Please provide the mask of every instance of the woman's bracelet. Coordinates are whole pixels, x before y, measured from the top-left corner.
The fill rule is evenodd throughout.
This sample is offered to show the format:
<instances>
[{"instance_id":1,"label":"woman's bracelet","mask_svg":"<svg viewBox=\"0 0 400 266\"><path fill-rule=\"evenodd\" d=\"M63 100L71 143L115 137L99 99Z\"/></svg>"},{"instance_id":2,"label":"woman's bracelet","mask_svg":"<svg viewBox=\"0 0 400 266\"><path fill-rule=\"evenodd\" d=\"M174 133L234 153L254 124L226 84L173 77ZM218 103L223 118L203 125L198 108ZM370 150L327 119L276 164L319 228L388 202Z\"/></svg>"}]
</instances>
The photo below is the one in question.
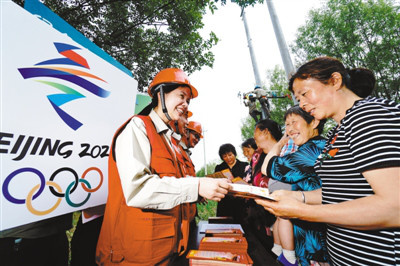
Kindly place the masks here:
<instances>
[{"instance_id":1,"label":"woman's bracelet","mask_svg":"<svg viewBox=\"0 0 400 266\"><path fill-rule=\"evenodd\" d=\"M303 191L300 191L302 196L303 202L304 203L306 203L305 195Z\"/></svg>"}]
</instances>

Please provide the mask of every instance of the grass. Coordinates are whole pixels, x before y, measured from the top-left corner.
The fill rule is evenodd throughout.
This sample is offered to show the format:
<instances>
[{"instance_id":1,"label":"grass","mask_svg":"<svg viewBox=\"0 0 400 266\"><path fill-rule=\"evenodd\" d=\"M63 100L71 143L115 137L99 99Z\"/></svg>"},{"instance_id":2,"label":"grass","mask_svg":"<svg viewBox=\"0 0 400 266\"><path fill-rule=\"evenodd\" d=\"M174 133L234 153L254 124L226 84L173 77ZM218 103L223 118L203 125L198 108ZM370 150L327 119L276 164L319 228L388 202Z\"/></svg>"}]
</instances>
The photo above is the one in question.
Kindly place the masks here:
<instances>
[{"instance_id":1,"label":"grass","mask_svg":"<svg viewBox=\"0 0 400 266\"><path fill-rule=\"evenodd\" d=\"M73 227L69 230L66 231L67 236L69 241L71 241L73 234L76 228L77 223L81 214L81 212L79 211L73 213L72 222Z\"/></svg>"},{"instance_id":2,"label":"grass","mask_svg":"<svg viewBox=\"0 0 400 266\"><path fill-rule=\"evenodd\" d=\"M71 241L78 222L79 218L81 214L81 211L78 211L73 213L72 223L73 227L69 230L66 231L67 236L69 243L69 260L68 265L70 265L71 255Z\"/></svg>"},{"instance_id":3,"label":"grass","mask_svg":"<svg viewBox=\"0 0 400 266\"><path fill-rule=\"evenodd\" d=\"M217 201L213 201L209 200L206 204L197 204L197 207L198 217L196 217L196 222L197 224L200 220L204 220L207 221L208 219L208 217L212 217L216 216Z\"/></svg>"}]
</instances>

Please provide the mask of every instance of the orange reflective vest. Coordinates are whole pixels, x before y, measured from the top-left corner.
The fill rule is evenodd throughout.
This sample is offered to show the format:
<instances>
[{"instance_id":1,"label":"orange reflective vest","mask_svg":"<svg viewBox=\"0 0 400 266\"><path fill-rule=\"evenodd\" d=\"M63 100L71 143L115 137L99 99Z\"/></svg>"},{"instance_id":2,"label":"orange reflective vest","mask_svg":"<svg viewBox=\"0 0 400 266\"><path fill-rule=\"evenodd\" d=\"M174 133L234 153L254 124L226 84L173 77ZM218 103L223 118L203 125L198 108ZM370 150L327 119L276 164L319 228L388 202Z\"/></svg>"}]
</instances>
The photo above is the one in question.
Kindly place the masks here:
<instances>
[{"instance_id":1,"label":"orange reflective vest","mask_svg":"<svg viewBox=\"0 0 400 266\"><path fill-rule=\"evenodd\" d=\"M116 263L122 265L167 265L175 253L183 253L187 247L190 220L194 218L190 209L195 204L189 203L179 205L169 210L144 209L127 206L123 193L114 154L109 155L109 176L108 197L102 226L97 245L96 256L96 262L100 265L112 265ZM144 122L151 147L151 157L150 170L161 177L168 176L182 177L185 175L175 154L163 136L158 134L149 116L139 116ZM118 135L130 120L127 121L116 133L113 140L113 145Z\"/></svg>"},{"instance_id":2,"label":"orange reflective vest","mask_svg":"<svg viewBox=\"0 0 400 266\"><path fill-rule=\"evenodd\" d=\"M195 167L188 153L184 150L182 146L180 146L182 151L184 161L187 171L187 172L190 176L194 176L195 178L196 174Z\"/></svg>"},{"instance_id":3,"label":"orange reflective vest","mask_svg":"<svg viewBox=\"0 0 400 266\"><path fill-rule=\"evenodd\" d=\"M180 245L184 247L185 251L187 247L187 239L189 238L190 228L190 224L185 224L188 222L192 221L196 215L197 211L197 207L195 203L185 203L185 207L183 211L183 217L186 217L183 222L182 227L182 231L183 237L181 240ZM181 145L177 144L179 148L179 152L181 156L178 156L179 160L184 166L185 175L188 175L194 177L196 176L194 165L188 154L186 152Z\"/></svg>"}]
</instances>

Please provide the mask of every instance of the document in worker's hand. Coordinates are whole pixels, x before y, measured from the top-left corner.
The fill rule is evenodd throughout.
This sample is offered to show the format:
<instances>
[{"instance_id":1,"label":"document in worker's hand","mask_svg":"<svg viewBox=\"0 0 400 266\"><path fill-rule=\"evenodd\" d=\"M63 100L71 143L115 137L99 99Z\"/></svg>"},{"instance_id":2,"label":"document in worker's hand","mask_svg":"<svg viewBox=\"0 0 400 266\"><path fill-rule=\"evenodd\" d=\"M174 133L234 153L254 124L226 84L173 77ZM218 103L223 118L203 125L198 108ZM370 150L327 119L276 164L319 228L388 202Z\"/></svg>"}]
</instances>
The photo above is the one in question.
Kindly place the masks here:
<instances>
[{"instance_id":1,"label":"document in worker's hand","mask_svg":"<svg viewBox=\"0 0 400 266\"><path fill-rule=\"evenodd\" d=\"M270 196L268 188L258 187L250 185L240 184L234 183L229 185L232 187L228 192L228 194L237 197L247 198L260 199L265 199L275 201L277 201Z\"/></svg>"}]
</instances>

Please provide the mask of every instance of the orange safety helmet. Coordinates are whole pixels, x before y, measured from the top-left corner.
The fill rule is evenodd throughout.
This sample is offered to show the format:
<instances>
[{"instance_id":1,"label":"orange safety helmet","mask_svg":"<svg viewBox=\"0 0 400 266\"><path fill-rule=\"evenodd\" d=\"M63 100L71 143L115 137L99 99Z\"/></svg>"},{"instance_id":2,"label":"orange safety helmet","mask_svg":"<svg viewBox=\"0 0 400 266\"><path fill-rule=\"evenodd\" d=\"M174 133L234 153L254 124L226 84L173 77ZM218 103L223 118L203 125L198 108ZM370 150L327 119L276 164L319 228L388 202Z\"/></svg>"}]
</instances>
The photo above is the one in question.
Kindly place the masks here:
<instances>
[{"instance_id":1,"label":"orange safety helmet","mask_svg":"<svg viewBox=\"0 0 400 266\"><path fill-rule=\"evenodd\" d=\"M175 68L166 68L157 73L156 75L150 84L148 88L148 93L152 98L153 96L153 89L157 87L157 85L168 83L182 84L188 86L191 90L192 97L190 98L194 98L198 96L198 92L197 89L190 84L188 77L185 72L181 69Z\"/></svg>"},{"instance_id":2,"label":"orange safety helmet","mask_svg":"<svg viewBox=\"0 0 400 266\"><path fill-rule=\"evenodd\" d=\"M193 121L189 121L187 128L188 129L196 132L200 134L200 138L203 138L202 132L202 128L200 123L198 122Z\"/></svg>"}]
</instances>

